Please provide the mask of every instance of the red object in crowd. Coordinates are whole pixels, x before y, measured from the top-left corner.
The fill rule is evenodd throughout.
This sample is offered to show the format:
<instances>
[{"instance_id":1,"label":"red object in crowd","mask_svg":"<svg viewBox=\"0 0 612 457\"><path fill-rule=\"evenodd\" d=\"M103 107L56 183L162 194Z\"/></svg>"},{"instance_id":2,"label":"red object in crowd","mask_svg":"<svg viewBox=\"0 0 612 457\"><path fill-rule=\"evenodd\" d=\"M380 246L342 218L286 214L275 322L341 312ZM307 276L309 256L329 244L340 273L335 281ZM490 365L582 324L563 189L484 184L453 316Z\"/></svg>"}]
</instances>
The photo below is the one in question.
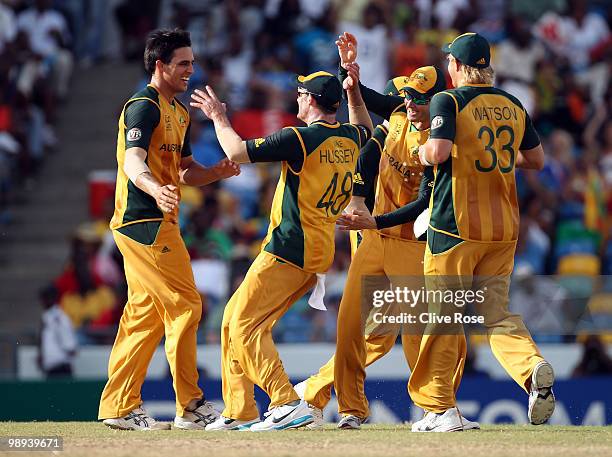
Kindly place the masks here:
<instances>
[{"instance_id":1,"label":"red object in crowd","mask_svg":"<svg viewBox=\"0 0 612 457\"><path fill-rule=\"evenodd\" d=\"M264 137L284 127L288 126L295 125L297 120L295 116L289 113L279 110L258 110L248 109L234 113L232 119L232 124L236 132L243 138L248 139Z\"/></svg>"}]
</instances>

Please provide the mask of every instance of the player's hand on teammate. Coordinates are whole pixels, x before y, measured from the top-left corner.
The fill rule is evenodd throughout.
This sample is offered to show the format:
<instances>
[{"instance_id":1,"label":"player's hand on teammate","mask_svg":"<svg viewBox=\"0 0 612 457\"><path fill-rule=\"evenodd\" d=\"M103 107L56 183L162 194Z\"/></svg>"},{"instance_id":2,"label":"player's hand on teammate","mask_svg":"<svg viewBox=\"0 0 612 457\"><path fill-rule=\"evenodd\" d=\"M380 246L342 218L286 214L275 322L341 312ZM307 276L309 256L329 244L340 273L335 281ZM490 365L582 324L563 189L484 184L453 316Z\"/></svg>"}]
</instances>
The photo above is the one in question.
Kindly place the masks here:
<instances>
[{"instance_id":1,"label":"player's hand on teammate","mask_svg":"<svg viewBox=\"0 0 612 457\"><path fill-rule=\"evenodd\" d=\"M238 175L241 173L240 165L237 163L226 158L220 161L216 164L213 167L219 178L219 179L223 179Z\"/></svg>"},{"instance_id":2,"label":"player's hand on teammate","mask_svg":"<svg viewBox=\"0 0 612 457\"><path fill-rule=\"evenodd\" d=\"M418 149L418 153L419 159L421 164L427 166L431 166L431 163L428 162L426 158L426 150L425 145L420 145Z\"/></svg>"},{"instance_id":3,"label":"player's hand on teammate","mask_svg":"<svg viewBox=\"0 0 612 457\"><path fill-rule=\"evenodd\" d=\"M225 116L226 112L226 105L220 101L211 87L207 85L204 90L196 89L191 95L192 101L190 103L191 106L201 109L206 116L213 121L220 116Z\"/></svg>"},{"instance_id":4,"label":"player's hand on teammate","mask_svg":"<svg viewBox=\"0 0 612 457\"><path fill-rule=\"evenodd\" d=\"M346 69L346 65L355 62L357 57L357 40L355 36L347 32L340 35L335 43L337 46L341 62L341 66Z\"/></svg>"},{"instance_id":5,"label":"player's hand on teammate","mask_svg":"<svg viewBox=\"0 0 612 457\"><path fill-rule=\"evenodd\" d=\"M343 84L343 89L349 91L358 88L359 81L360 75L359 77L360 66L356 63L351 63L346 65L346 69L348 73L348 77L344 79Z\"/></svg>"},{"instance_id":6,"label":"player's hand on teammate","mask_svg":"<svg viewBox=\"0 0 612 457\"><path fill-rule=\"evenodd\" d=\"M343 213L338 219L336 223L338 228L342 231L372 229L376 229L377 227L376 222L374 218L367 209L363 210L354 209L350 213L348 212Z\"/></svg>"},{"instance_id":7,"label":"player's hand on teammate","mask_svg":"<svg viewBox=\"0 0 612 457\"><path fill-rule=\"evenodd\" d=\"M177 207L179 203L179 199L178 188L173 185L166 185L160 187L155 191L154 195L157 205L162 211L166 213L170 213L174 211Z\"/></svg>"}]
</instances>

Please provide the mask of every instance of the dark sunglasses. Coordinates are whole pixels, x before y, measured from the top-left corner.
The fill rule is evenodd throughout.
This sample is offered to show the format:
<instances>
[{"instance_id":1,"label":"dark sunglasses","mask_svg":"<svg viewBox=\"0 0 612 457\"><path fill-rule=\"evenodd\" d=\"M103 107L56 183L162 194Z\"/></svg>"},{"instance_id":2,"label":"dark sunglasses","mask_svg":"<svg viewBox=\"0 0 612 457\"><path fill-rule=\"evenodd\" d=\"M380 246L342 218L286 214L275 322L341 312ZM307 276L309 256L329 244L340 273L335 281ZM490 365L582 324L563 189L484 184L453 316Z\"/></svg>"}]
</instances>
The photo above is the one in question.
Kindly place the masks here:
<instances>
[{"instance_id":1,"label":"dark sunglasses","mask_svg":"<svg viewBox=\"0 0 612 457\"><path fill-rule=\"evenodd\" d=\"M420 97L415 96L412 94L406 91L404 91L404 97L406 101L411 101L415 104L421 106L423 106L429 104L430 100L430 98L424 96Z\"/></svg>"}]
</instances>

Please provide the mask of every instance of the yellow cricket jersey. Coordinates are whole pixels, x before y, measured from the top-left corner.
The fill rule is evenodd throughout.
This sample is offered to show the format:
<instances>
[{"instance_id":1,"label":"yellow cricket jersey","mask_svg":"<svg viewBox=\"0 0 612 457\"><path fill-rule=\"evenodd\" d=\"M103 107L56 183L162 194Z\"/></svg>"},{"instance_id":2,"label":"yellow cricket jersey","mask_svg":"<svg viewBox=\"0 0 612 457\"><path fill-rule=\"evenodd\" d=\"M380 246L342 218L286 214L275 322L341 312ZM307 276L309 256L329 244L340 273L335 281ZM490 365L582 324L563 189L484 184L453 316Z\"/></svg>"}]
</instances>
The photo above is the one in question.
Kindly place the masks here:
<instances>
[{"instance_id":1,"label":"yellow cricket jersey","mask_svg":"<svg viewBox=\"0 0 612 457\"><path fill-rule=\"evenodd\" d=\"M262 245L263 250L308 272L325 272L333 262L335 247L335 223L352 196L353 178L360 148L368 140L369 132L364 126L317 121L306 127L288 127L266 138L247 141L247 151L252 162L263 161L281 161L281 173L272 204L269 229Z\"/></svg>"},{"instance_id":2,"label":"yellow cricket jersey","mask_svg":"<svg viewBox=\"0 0 612 457\"><path fill-rule=\"evenodd\" d=\"M154 198L138 188L126 175L123 168L126 149L133 147L141 147L147 151L146 163L150 169L153 176L161 185L171 184L179 187L179 171L182 158L191 155L189 143L189 132L190 120L187 108L175 99L170 104L153 86L149 85L131 97L124 106L118 123L117 154L118 167L115 198L115 209L110 225L111 229L118 229L132 224L164 220L176 223L178 216L178 208L172 213L164 213L158 208Z\"/></svg>"},{"instance_id":3,"label":"yellow cricket jersey","mask_svg":"<svg viewBox=\"0 0 612 457\"><path fill-rule=\"evenodd\" d=\"M383 148L379 165L379 171L373 215L377 216L393 212L416 200L418 195L425 168L419 161L418 152L418 147L426 142L429 136L429 129L420 131L407 119L405 108L402 105L391 114L389 121L389 130ZM406 240L416 240L413 229L413 221L407 223L377 230L381 235Z\"/></svg>"},{"instance_id":4,"label":"yellow cricket jersey","mask_svg":"<svg viewBox=\"0 0 612 457\"><path fill-rule=\"evenodd\" d=\"M536 147L540 142L537 134L526 111L515 97L501 90L488 85L469 85L442 92L433 97L430 108L431 124L431 138L441 138L453 141L452 151L448 160L436 166L434 188L430 203L431 214L430 227L434 230L464 240L491 242L512 241L518 239L519 217L515 175L515 162L518 151Z\"/></svg>"}]
</instances>

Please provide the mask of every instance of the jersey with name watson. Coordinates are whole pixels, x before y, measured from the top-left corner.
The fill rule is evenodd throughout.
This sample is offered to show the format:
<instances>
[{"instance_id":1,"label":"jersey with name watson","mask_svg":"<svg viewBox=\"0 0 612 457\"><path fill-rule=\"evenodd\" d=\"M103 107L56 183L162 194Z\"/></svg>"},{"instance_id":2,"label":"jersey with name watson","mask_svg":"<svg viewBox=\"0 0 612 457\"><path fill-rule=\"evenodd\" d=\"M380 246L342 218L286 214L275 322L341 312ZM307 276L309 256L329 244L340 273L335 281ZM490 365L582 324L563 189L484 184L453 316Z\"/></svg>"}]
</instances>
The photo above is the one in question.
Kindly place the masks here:
<instances>
[{"instance_id":1,"label":"jersey with name watson","mask_svg":"<svg viewBox=\"0 0 612 457\"><path fill-rule=\"evenodd\" d=\"M452 140L453 144L449 159L436 166L434 186L430 206L431 210L430 227L436 231L465 240L491 242L514 241L518 239L519 215L515 174L515 165L518 152L534 148L540 144L539 138L526 111L516 97L489 85L477 84L464 86L438 93L432 99L430 107L431 125L431 138Z\"/></svg>"}]
</instances>

